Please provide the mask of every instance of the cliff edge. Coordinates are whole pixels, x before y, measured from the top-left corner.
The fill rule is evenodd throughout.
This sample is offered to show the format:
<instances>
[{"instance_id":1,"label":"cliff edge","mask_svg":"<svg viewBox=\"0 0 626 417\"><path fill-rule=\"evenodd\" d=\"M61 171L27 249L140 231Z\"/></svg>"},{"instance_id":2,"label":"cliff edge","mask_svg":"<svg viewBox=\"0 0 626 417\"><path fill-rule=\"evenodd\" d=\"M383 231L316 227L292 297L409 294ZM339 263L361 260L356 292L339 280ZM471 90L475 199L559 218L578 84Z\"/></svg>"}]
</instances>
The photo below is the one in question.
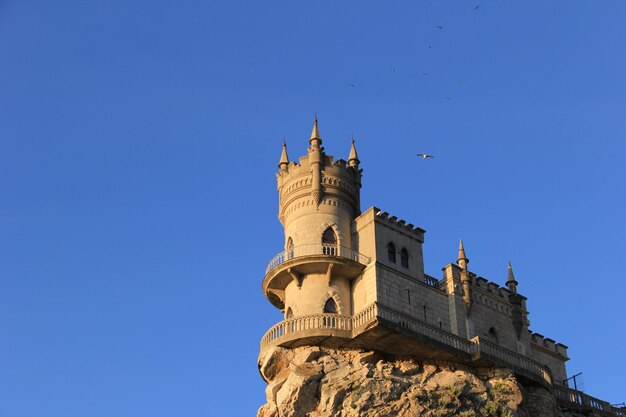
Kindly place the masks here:
<instances>
[{"instance_id":1,"label":"cliff edge","mask_svg":"<svg viewBox=\"0 0 626 417\"><path fill-rule=\"evenodd\" d=\"M463 417L553 417L562 415L553 396L547 389L537 386L524 386L508 369L472 368L454 363L427 360L421 361L391 357L371 351L353 350L340 350L314 346L305 346L292 349L278 347L268 350L259 360L259 369L268 386L266 390L267 403L259 409L257 417L409 417L425 416L430 417L456 416Z\"/></svg>"}]
</instances>

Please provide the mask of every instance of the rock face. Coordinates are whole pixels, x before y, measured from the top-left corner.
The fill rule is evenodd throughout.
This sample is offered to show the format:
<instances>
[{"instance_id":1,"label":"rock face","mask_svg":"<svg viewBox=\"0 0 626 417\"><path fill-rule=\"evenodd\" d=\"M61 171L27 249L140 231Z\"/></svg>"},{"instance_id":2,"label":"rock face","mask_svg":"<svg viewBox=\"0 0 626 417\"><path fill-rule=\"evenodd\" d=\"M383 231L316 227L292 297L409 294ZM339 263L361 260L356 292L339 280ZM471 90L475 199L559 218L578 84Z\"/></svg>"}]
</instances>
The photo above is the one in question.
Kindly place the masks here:
<instances>
[{"instance_id":1,"label":"rock face","mask_svg":"<svg viewBox=\"0 0 626 417\"><path fill-rule=\"evenodd\" d=\"M554 397L544 388L533 386L523 386L508 369L475 369L458 364L387 357L372 351L340 350L311 346L291 349L277 347L270 349L259 360L260 372L268 384L266 391L267 403L259 409L257 417L415 417L419 416L436 417L453 416L468 417L555 417L559 415Z\"/></svg>"}]
</instances>

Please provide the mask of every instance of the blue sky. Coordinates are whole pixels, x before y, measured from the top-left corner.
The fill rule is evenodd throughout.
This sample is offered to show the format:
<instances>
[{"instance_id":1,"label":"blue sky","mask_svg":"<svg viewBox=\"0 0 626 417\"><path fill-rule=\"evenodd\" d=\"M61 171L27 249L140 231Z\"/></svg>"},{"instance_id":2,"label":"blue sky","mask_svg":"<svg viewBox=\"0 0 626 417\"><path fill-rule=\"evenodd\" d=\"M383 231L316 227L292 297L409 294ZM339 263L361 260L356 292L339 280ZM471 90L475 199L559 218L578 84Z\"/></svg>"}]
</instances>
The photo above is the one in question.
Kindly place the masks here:
<instances>
[{"instance_id":1,"label":"blue sky","mask_svg":"<svg viewBox=\"0 0 626 417\"><path fill-rule=\"evenodd\" d=\"M304 154L315 111L328 154L346 158L354 134L364 172L361 208L377 206L426 229L425 260L427 273L439 277L441 267L455 259L459 237L465 242L471 270L503 285L508 261L512 261L521 292L529 298L531 329L570 346L569 374L583 372L586 392L614 403L625 401L624 316L626 233L624 182L626 69L626 4L622 1L358 1L273 2L116 0L104 1L0 1L0 399L0 417L192 417L253 415L264 400L264 384L255 366L260 336L282 316L261 295L264 266L282 248L282 232L277 217L276 168L284 135L292 159ZM435 154L433 160L417 160L418 151Z\"/></svg>"}]
</instances>

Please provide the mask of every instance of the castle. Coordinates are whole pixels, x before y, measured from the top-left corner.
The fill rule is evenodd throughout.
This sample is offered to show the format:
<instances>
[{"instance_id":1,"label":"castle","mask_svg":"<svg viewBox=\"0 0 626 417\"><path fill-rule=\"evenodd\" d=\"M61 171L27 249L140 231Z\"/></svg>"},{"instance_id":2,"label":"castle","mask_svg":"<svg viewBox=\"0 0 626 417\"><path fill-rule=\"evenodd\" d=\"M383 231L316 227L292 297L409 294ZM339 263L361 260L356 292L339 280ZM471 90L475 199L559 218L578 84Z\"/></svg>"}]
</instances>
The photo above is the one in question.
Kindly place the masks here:
<instances>
[{"instance_id":1,"label":"castle","mask_svg":"<svg viewBox=\"0 0 626 417\"><path fill-rule=\"evenodd\" d=\"M504 288L468 270L469 259L461 241L456 262L444 266L441 280L425 274L423 256L424 230L374 207L361 212L360 203L362 171L353 139L347 161L326 155L315 119L306 156L299 158L298 162L290 161L284 143L278 166L279 219L284 228L285 247L269 262L262 285L263 292L269 301L284 314L284 320L269 329L261 340L261 353L274 346L292 348L305 345L366 349L407 357L432 358L473 365L510 368L525 383L545 386L562 404L589 408L616 415L626 415L609 404L565 387L567 346L529 330L528 312L525 297L517 291L518 284L510 263Z\"/></svg>"}]
</instances>

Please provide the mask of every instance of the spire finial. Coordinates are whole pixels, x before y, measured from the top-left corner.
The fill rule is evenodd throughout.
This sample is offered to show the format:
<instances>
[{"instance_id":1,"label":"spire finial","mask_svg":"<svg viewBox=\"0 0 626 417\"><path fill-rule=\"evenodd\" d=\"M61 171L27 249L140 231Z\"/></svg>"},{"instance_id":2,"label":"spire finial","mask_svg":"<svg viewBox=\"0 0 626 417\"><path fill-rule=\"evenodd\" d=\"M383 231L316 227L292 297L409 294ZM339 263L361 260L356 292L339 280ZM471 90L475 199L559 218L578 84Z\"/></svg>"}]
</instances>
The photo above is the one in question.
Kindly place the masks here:
<instances>
[{"instance_id":1,"label":"spire finial","mask_svg":"<svg viewBox=\"0 0 626 417\"><path fill-rule=\"evenodd\" d=\"M358 168L358 166L360 162L358 158L358 155L356 150L355 143L354 135L352 135L352 138L350 151L348 159L348 165L352 167Z\"/></svg>"},{"instance_id":2,"label":"spire finial","mask_svg":"<svg viewBox=\"0 0 626 417\"><path fill-rule=\"evenodd\" d=\"M283 142L281 155L280 160L278 166L279 167L281 171L286 170L289 163L289 158L288 158L286 141L284 137L283 138Z\"/></svg>"},{"instance_id":3,"label":"spire finial","mask_svg":"<svg viewBox=\"0 0 626 417\"><path fill-rule=\"evenodd\" d=\"M464 246L462 240L463 239L460 239L458 256L457 263L461 268L462 269L466 269L469 262L469 260L466 256Z\"/></svg>"},{"instance_id":4,"label":"spire finial","mask_svg":"<svg viewBox=\"0 0 626 417\"><path fill-rule=\"evenodd\" d=\"M319 146L321 144L322 140L322 139L319 133L318 126L318 121L316 113L314 119L314 124L312 132L309 141L311 145L314 145L313 141L317 142L315 145Z\"/></svg>"},{"instance_id":5,"label":"spire finial","mask_svg":"<svg viewBox=\"0 0 626 417\"><path fill-rule=\"evenodd\" d=\"M515 279L514 273L510 261L508 263L508 276L506 284L512 294L516 294L517 292L516 288L518 283Z\"/></svg>"}]
</instances>

